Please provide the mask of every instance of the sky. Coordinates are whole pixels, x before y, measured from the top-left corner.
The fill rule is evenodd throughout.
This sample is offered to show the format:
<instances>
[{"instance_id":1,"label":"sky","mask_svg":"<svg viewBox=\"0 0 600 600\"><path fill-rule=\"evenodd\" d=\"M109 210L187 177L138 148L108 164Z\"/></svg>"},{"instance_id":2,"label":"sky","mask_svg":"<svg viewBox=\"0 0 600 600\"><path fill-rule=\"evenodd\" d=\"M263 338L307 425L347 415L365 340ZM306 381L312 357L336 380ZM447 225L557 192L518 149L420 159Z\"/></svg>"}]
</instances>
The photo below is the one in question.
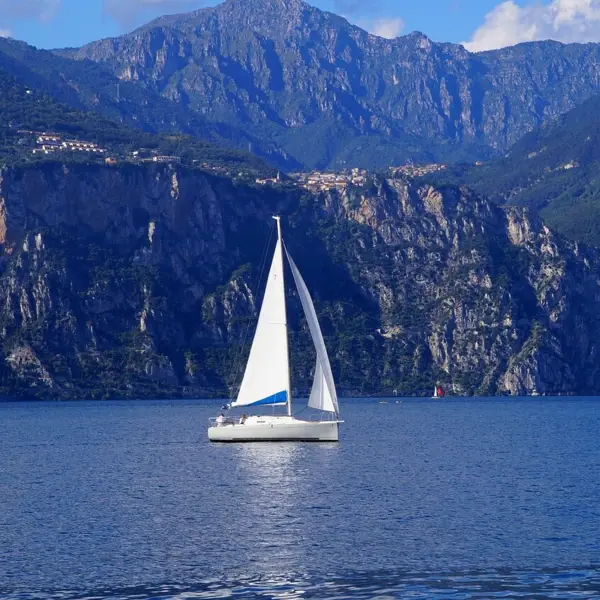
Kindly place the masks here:
<instances>
[{"instance_id":1,"label":"sky","mask_svg":"<svg viewBox=\"0 0 600 600\"><path fill-rule=\"evenodd\" d=\"M507 46L526 41L550 39L566 42L600 42L600 0L309 0L309 3L344 16L350 21L378 35L391 38L417 30L434 40L462 43L471 51L480 51ZM11 36L41 48L76 47L94 40L127 32L157 16L191 10L216 4L216 0L0 0L0 36Z\"/></svg>"}]
</instances>

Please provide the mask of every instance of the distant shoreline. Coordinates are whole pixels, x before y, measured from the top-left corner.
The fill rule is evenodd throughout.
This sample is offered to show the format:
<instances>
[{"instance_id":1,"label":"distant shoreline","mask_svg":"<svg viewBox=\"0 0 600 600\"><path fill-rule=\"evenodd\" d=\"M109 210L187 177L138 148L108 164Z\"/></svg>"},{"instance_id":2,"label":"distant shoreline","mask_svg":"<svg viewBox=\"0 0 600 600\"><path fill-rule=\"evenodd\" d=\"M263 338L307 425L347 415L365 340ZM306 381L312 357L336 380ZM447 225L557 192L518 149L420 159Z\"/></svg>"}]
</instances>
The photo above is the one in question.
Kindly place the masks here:
<instances>
[{"instance_id":1,"label":"distant shoreline","mask_svg":"<svg viewBox=\"0 0 600 600\"><path fill-rule=\"evenodd\" d=\"M501 399L524 400L582 399L591 399L600 398L600 393L596 394L578 394L526 395L519 396L505 395L483 396L447 396L441 399L435 399L428 396L364 396L356 395L340 396L339 399L342 403L346 401L368 401L373 403L394 404L399 401L425 402L435 404L442 404L446 402L476 400L497 400ZM19 403L74 403L133 402L199 402L217 404L232 400L229 398L191 397L149 397L131 398L133 397L63 399L59 398L16 398L0 397L0 404ZM298 400L307 400L308 396L297 396Z\"/></svg>"}]
</instances>

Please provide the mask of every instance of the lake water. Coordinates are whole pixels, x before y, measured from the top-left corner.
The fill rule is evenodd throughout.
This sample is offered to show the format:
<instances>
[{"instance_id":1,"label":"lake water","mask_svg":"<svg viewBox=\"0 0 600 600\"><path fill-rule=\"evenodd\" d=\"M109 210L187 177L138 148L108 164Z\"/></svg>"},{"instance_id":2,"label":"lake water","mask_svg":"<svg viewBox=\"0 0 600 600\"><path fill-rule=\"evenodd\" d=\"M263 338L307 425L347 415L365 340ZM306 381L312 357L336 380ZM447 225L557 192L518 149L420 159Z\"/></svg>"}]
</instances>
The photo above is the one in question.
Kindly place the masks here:
<instances>
[{"instance_id":1,"label":"lake water","mask_svg":"<svg viewBox=\"0 0 600 600\"><path fill-rule=\"evenodd\" d=\"M206 436L207 420L220 405L198 401L148 402L0 403L0 597L9 599L275 598L600 598L600 399L406 400L402 402L344 401L340 444L276 444L210 445Z\"/></svg>"}]
</instances>

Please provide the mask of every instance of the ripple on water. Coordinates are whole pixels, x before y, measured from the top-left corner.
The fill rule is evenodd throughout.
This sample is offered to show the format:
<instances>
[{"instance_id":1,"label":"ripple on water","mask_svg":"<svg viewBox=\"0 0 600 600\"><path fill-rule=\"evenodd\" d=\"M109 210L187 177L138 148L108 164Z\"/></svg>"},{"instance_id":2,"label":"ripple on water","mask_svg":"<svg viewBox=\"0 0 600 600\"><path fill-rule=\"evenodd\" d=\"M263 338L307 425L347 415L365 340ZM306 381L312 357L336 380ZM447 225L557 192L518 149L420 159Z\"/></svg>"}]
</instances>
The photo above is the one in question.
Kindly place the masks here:
<instances>
[{"instance_id":1,"label":"ripple on water","mask_svg":"<svg viewBox=\"0 0 600 600\"><path fill-rule=\"evenodd\" d=\"M600 599L600 566L567 570L514 571L502 570L483 572L382 572L348 573L342 577L312 578L305 576L271 577L253 577L245 579L220 580L212 579L198 582L192 585L159 585L151 587L140 586L88 591L61 591L41 590L33 592L13 592L0 588L0 597L6 600L192 600L224 598L243 599L259 598L267 600L323 599L334 600L382 600L400 598L440 600L478 600L499 598L556 599Z\"/></svg>"},{"instance_id":2,"label":"ripple on water","mask_svg":"<svg viewBox=\"0 0 600 600\"><path fill-rule=\"evenodd\" d=\"M435 402L407 400L402 405L344 401L344 426L341 444L270 444L215 446L206 441L205 423L218 407L201 401L159 402L0 404L0 598L67 600L173 598L380 598L596 598L600 587L598 570L571 567L596 564L600 557L598 430L600 404L597 400L545 399L537 401L493 400ZM373 436L373 424L384 423Z\"/></svg>"}]
</instances>

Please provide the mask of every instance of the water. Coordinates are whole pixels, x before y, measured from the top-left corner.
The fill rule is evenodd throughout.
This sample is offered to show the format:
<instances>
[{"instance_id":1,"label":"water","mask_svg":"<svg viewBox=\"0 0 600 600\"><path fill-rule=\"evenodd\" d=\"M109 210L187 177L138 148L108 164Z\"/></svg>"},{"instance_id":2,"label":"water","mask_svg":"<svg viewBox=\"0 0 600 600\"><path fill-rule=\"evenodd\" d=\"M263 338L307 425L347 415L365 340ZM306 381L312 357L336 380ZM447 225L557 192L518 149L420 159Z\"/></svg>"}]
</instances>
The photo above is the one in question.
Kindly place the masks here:
<instances>
[{"instance_id":1,"label":"water","mask_svg":"<svg viewBox=\"0 0 600 600\"><path fill-rule=\"evenodd\" d=\"M68 599L219 598L600 598L600 402L593 399L543 399L527 400L405 400L402 404L347 400L343 405L345 422L339 444L278 444L210 445L206 438L206 421L218 408L217 403L191 402L0 403L0 597L9 599L52 598Z\"/></svg>"}]
</instances>

